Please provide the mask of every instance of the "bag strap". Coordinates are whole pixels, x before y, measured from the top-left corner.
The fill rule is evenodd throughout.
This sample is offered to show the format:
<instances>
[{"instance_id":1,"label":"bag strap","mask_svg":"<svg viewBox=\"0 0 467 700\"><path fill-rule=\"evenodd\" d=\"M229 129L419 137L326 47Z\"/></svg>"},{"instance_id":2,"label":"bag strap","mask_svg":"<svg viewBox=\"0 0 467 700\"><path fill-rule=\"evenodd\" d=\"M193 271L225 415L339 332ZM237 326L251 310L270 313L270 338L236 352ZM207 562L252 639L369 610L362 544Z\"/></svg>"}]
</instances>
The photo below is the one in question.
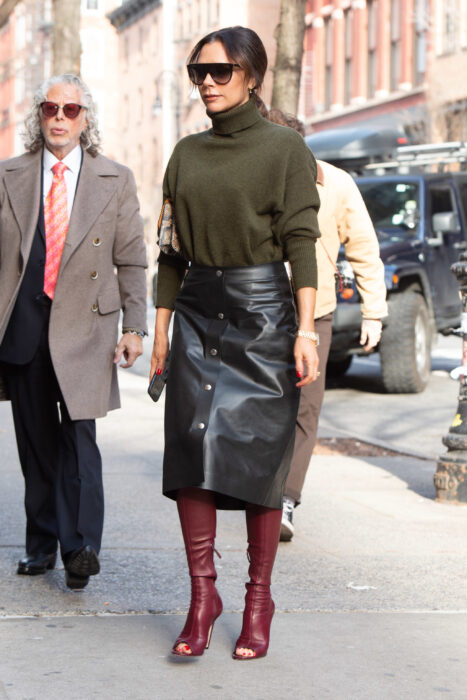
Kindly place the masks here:
<instances>
[{"instance_id":1,"label":"bag strap","mask_svg":"<svg viewBox=\"0 0 467 700\"><path fill-rule=\"evenodd\" d=\"M332 258L321 237L318 240L321 244L331 264L334 269L334 272L337 277L339 281L338 293L342 292L344 288L342 276L335 262Z\"/></svg>"}]
</instances>

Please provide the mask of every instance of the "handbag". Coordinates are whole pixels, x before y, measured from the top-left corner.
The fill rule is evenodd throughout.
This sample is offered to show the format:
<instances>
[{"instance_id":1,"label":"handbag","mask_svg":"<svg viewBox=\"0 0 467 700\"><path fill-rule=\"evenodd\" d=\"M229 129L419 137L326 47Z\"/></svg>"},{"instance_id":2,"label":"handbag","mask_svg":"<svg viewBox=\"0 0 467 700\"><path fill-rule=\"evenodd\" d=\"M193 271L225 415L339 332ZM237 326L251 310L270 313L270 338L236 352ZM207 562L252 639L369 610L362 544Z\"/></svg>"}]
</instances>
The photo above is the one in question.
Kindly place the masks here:
<instances>
[{"instance_id":1,"label":"handbag","mask_svg":"<svg viewBox=\"0 0 467 700\"><path fill-rule=\"evenodd\" d=\"M168 197L164 202L161 211L158 222L158 244L161 251L168 255L182 257L180 241L176 228L175 219L172 202Z\"/></svg>"},{"instance_id":2,"label":"handbag","mask_svg":"<svg viewBox=\"0 0 467 700\"><path fill-rule=\"evenodd\" d=\"M162 393L164 388L167 381L169 369L170 361L170 350L167 356L163 370L160 375L157 375L155 371L148 388L148 393L152 400L156 402L158 401Z\"/></svg>"}]
</instances>

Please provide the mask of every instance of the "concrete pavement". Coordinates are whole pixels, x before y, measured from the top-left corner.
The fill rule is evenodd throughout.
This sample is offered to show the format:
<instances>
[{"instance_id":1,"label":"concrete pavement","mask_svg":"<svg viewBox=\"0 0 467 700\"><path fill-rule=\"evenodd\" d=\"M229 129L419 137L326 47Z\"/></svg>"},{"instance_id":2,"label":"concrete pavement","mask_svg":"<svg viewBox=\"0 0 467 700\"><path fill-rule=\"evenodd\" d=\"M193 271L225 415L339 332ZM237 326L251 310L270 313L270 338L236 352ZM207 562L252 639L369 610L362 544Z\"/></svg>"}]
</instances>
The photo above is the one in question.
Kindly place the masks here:
<instances>
[{"instance_id":1,"label":"concrete pavement","mask_svg":"<svg viewBox=\"0 0 467 700\"><path fill-rule=\"evenodd\" d=\"M273 584L277 613L273 622L271 649L266 659L246 663L232 661L230 654L241 625L241 611L247 567L242 513L219 513L219 587L226 610L216 625L210 648L201 659L180 660L169 655L170 646L183 625L189 597L185 558L174 504L160 495L162 447L162 405L153 404L145 394L146 378L139 373L121 372L124 407L98 423L99 440L103 452L107 511L102 556L102 573L80 594L67 591L61 568L37 578L15 576L15 565L23 550L23 492L8 404L0 405L1 464L0 472L0 698L37 700L67 697L73 700L103 699L162 700L214 698L278 699L285 697L342 700L467 698L467 508L435 504L432 482L435 461L401 455L397 457L370 457L314 456L301 506L296 512L297 535L291 543L280 544ZM443 398L453 384L445 376L435 375L425 398L425 413L431 416L429 430L435 432L435 413L441 405L452 418L455 407ZM348 422L359 425L353 402L347 409ZM359 400L354 389L345 386L346 401ZM379 411L384 413L387 397L380 397ZM448 429L444 421L436 428L441 436Z\"/></svg>"}]
</instances>

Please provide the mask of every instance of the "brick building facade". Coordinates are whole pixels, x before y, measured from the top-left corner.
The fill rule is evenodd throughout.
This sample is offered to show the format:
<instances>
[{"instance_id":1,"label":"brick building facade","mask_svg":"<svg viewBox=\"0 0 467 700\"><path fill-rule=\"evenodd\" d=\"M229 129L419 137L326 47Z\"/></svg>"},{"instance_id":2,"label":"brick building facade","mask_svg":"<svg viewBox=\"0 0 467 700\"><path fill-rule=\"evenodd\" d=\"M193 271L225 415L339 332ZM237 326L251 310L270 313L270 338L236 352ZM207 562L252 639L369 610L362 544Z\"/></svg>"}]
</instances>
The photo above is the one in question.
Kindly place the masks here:
<instances>
[{"instance_id":1,"label":"brick building facade","mask_svg":"<svg viewBox=\"0 0 467 700\"><path fill-rule=\"evenodd\" d=\"M429 53L430 31L428 0L309 0L307 4L306 27L300 103L299 111L309 130L320 130L345 126L398 123L419 132L427 129L426 90L427 64Z\"/></svg>"}]
</instances>

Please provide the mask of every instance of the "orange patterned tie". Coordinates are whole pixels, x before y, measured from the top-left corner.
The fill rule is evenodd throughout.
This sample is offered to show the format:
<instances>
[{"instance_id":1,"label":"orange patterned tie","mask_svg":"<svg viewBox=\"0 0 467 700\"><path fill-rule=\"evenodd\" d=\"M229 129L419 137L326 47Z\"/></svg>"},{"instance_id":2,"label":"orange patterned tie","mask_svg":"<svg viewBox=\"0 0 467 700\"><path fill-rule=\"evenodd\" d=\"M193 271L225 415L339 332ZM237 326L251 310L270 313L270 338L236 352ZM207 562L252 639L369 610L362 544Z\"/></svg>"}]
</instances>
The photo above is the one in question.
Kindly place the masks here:
<instances>
[{"instance_id":1,"label":"orange patterned tie","mask_svg":"<svg viewBox=\"0 0 467 700\"><path fill-rule=\"evenodd\" d=\"M46 238L46 260L44 278L44 293L53 300L64 245L68 228L67 190L64 175L67 166L63 162L58 162L52 167L53 177L52 185L46 197L44 207L44 215Z\"/></svg>"}]
</instances>

